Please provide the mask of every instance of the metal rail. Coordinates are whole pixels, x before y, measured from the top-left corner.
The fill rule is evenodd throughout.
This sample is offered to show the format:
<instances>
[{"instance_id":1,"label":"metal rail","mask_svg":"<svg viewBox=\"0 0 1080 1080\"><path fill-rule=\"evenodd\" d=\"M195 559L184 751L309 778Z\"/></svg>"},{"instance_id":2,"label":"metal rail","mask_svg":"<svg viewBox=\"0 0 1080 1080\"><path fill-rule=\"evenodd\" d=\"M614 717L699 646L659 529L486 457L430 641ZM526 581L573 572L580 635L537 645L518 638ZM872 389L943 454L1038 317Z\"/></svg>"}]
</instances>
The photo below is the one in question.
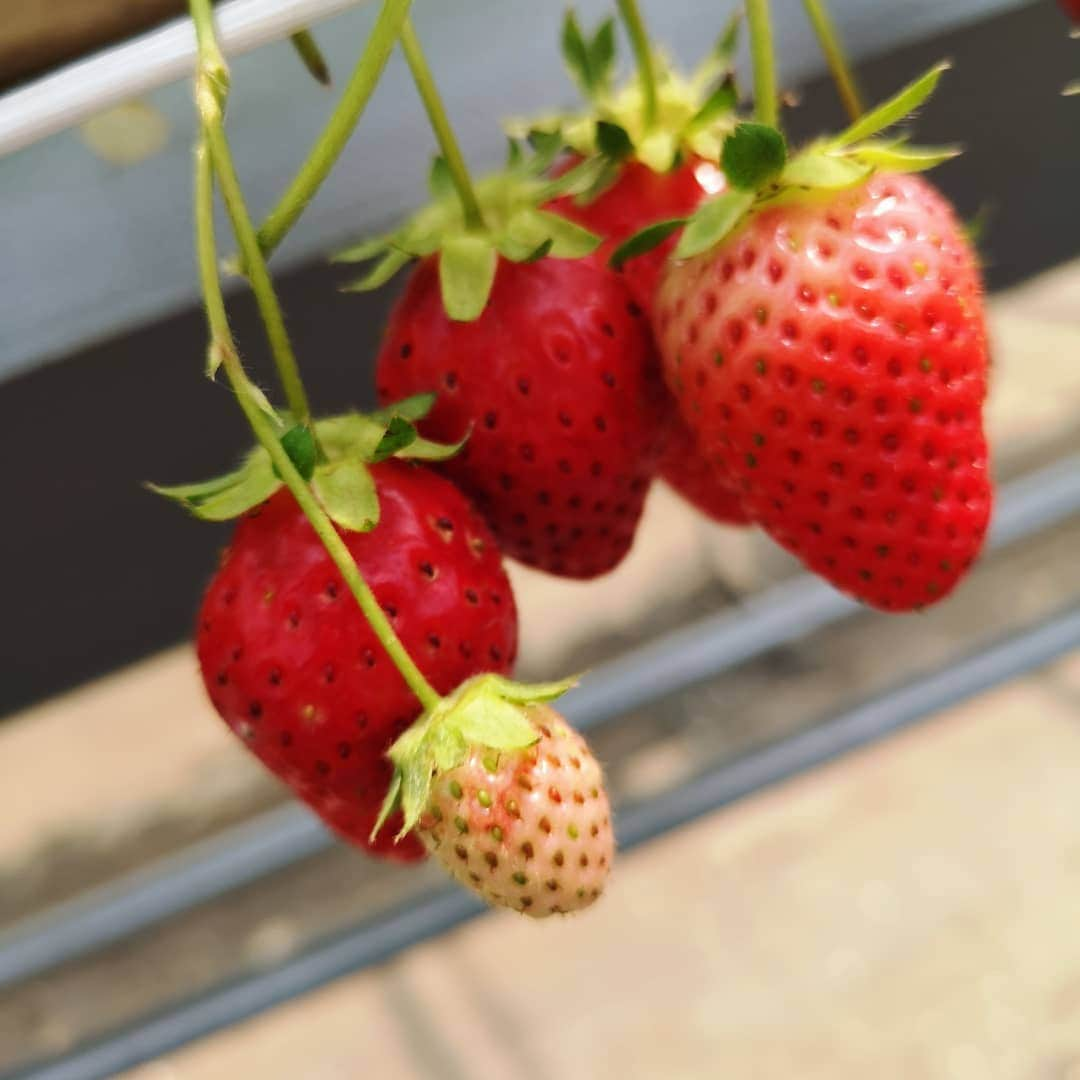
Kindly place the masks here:
<instances>
[{"instance_id":1,"label":"metal rail","mask_svg":"<svg viewBox=\"0 0 1080 1080\"><path fill-rule=\"evenodd\" d=\"M0 157L81 122L101 109L143 95L148 91L192 74L196 57L195 37L189 18L179 18L156 29L72 63L0 98ZM221 45L228 55L235 55L287 37L291 33L369 0L233 0L220 6L217 16Z\"/></svg>"},{"instance_id":2,"label":"metal rail","mask_svg":"<svg viewBox=\"0 0 1080 1080\"><path fill-rule=\"evenodd\" d=\"M325 850L336 841L302 806L289 804L82 895L0 933L0 990L79 958ZM598 668L564 699L565 713L579 728L593 728L713 677L740 664L865 609L810 575L801 575L749 599L743 606L710 616L630 651ZM1080 512L1080 455L1073 455L1011 483L1003 489L990 540L992 551L1023 540Z\"/></svg>"},{"instance_id":3,"label":"metal rail","mask_svg":"<svg viewBox=\"0 0 1080 1080\"><path fill-rule=\"evenodd\" d=\"M644 803L621 810L618 820L620 846L627 851L756 791L863 746L941 710L1040 667L1080 647L1080 607L1073 607L932 673L892 689L852 709L698 777ZM310 991L330 981L384 961L406 948L430 939L482 913L485 909L461 889L447 888L337 934L272 969L240 977L140 1019L130 1025L52 1059L0 1074L0 1080L103 1080Z\"/></svg>"}]
</instances>

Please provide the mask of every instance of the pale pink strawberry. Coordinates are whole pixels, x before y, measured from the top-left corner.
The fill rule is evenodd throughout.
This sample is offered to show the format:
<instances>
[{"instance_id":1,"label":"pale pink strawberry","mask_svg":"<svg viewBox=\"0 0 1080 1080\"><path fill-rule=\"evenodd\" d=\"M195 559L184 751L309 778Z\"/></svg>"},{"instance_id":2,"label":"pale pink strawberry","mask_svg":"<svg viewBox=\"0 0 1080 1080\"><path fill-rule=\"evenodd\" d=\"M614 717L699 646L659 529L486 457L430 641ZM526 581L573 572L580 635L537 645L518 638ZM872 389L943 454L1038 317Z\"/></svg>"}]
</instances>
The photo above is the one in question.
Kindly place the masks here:
<instances>
[{"instance_id":1,"label":"pale pink strawberry","mask_svg":"<svg viewBox=\"0 0 1080 1080\"><path fill-rule=\"evenodd\" d=\"M609 803L600 767L581 735L571 729L558 712L546 705L527 706L525 714L541 738L526 748L511 751L472 747L462 764L438 775L416 829L422 841L460 883L492 904L509 907L534 917L577 911L590 905L601 895L612 864L614 843Z\"/></svg>"}]
</instances>

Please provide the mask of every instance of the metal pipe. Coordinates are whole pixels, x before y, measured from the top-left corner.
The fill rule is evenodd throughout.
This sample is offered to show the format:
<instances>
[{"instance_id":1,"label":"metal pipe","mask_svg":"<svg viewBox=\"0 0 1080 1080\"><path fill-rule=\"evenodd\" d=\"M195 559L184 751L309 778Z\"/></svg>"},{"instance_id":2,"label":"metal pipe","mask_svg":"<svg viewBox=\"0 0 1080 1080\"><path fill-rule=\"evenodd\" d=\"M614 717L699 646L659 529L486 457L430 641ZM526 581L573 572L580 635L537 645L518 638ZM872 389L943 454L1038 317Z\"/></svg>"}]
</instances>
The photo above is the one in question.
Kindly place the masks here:
<instances>
[{"instance_id":1,"label":"metal pipe","mask_svg":"<svg viewBox=\"0 0 1080 1080\"><path fill-rule=\"evenodd\" d=\"M69 962L329 848L336 841L301 805L290 805L268 813L175 855L164 857L133 874L93 890L0 933L0 990ZM803 574L751 598L743 606L706 618L633 649L600 667L564 699L564 712L577 726L588 730L703 681L864 609L814 577ZM1030 537L1080 511L1080 455L1073 455L1008 484L1002 491L989 545L992 551Z\"/></svg>"},{"instance_id":2,"label":"metal pipe","mask_svg":"<svg viewBox=\"0 0 1080 1080\"><path fill-rule=\"evenodd\" d=\"M1047 664L1080 646L1080 608L1074 607L923 677L899 686L837 716L698 777L644 803L623 809L617 822L621 848L628 851L742 797L867 744L916 721ZM338 934L274 968L234 980L141 1019L128 1026L60 1056L0 1074L0 1080L103 1080L312 990L335 979L389 959L398 952L436 936L485 911L471 895L455 888L442 890Z\"/></svg>"}]
</instances>

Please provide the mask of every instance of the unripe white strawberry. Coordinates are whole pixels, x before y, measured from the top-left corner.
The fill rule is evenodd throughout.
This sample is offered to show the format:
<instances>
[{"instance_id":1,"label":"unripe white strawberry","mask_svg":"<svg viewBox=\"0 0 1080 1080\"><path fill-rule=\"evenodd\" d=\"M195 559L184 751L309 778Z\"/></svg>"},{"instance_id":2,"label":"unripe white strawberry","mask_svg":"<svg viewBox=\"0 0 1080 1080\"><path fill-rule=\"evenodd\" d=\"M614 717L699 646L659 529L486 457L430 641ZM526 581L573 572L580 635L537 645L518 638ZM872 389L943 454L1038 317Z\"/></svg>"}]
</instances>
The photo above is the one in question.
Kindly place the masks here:
<instances>
[{"instance_id":1,"label":"unripe white strawberry","mask_svg":"<svg viewBox=\"0 0 1080 1080\"><path fill-rule=\"evenodd\" d=\"M536 918L585 909L601 895L613 862L614 844L610 806L600 767L584 740L548 703L570 688L574 680L526 686L495 675L480 675L463 684L400 736L388 753L396 768L376 831L392 812L401 808L404 824L399 837L412 830L460 883L493 905L506 906Z\"/></svg>"},{"instance_id":2,"label":"unripe white strawberry","mask_svg":"<svg viewBox=\"0 0 1080 1080\"><path fill-rule=\"evenodd\" d=\"M520 751L498 751L472 746L464 763L438 776L416 830L427 847L461 884L479 893L490 904L510 907L536 918L586 908L601 895L612 863L614 846L608 799L600 766L584 741L555 710L547 706L524 707L526 716L540 734L539 741Z\"/></svg>"}]
</instances>

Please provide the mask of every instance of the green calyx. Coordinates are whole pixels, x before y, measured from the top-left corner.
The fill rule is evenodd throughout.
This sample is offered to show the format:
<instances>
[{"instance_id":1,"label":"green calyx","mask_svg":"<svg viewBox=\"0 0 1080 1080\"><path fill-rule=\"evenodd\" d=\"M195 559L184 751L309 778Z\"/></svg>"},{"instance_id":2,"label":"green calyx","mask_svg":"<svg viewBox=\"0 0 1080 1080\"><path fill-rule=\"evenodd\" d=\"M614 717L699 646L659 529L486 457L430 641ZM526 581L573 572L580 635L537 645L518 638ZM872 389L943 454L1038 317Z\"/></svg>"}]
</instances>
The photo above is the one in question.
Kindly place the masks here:
<instances>
[{"instance_id":1,"label":"green calyx","mask_svg":"<svg viewBox=\"0 0 1080 1080\"><path fill-rule=\"evenodd\" d=\"M679 225L686 225L673 257L687 259L710 249L733 233L754 211L861 185L877 170L900 172L925 171L959 154L957 147L917 147L900 138L879 138L883 131L905 120L928 99L948 65L942 62L835 136L820 138L792 156L780 131L768 125L747 122L737 124L721 145L720 163L729 188L704 203L689 219L663 222L663 230L653 226L629 238L612 254L611 263L616 266L651 249Z\"/></svg>"},{"instance_id":2,"label":"green calyx","mask_svg":"<svg viewBox=\"0 0 1080 1080\"><path fill-rule=\"evenodd\" d=\"M368 414L350 413L318 420L312 427L292 423L289 415L264 407L278 428L280 443L303 478L308 481L329 517L340 527L353 531L371 531L379 521L379 504L369 466L392 457L429 461L443 460L455 454L463 444L441 444L420 437L414 424L428 414L436 398L432 393L411 397L385 409ZM233 519L261 504L284 485L267 452L261 445L250 451L235 470L203 482L171 486L147 485L152 491L176 501L196 517L210 522Z\"/></svg>"},{"instance_id":3,"label":"green calyx","mask_svg":"<svg viewBox=\"0 0 1080 1080\"><path fill-rule=\"evenodd\" d=\"M461 766L473 749L511 752L525 749L539 741L540 733L529 717L529 707L555 700L576 684L576 678L542 684L523 684L492 674L482 674L469 679L422 716L394 742L387 753L395 769L388 791L371 836L375 837L391 814L400 807L404 819L397 840L415 827L429 802L436 776Z\"/></svg>"},{"instance_id":4,"label":"green calyx","mask_svg":"<svg viewBox=\"0 0 1080 1080\"><path fill-rule=\"evenodd\" d=\"M589 105L585 110L511 121L506 128L516 138L535 131L557 136L565 147L584 157L601 154L616 162L633 158L659 173L670 171L688 154L717 163L724 136L734 125L734 112L738 97L733 75L733 60L738 38L738 17L731 20L711 52L690 76L684 76L658 51L650 50L655 105L650 118L649 101L640 71L619 87L613 86L615 56L614 23L610 19L603 22L591 38L583 33L572 10L564 18L561 48L567 69Z\"/></svg>"},{"instance_id":5,"label":"green calyx","mask_svg":"<svg viewBox=\"0 0 1080 1080\"><path fill-rule=\"evenodd\" d=\"M511 140L505 170L481 180L475 188L483 220L482 228L469 227L443 157L435 158L428 182L433 200L392 233L376 237L336 253L334 262L373 262L365 276L344 287L344 291L367 291L379 287L410 261L438 254L441 294L447 315L458 322L476 319L485 308L493 284L499 256L520 264L545 257L580 258L594 251L601 240L591 232L539 207L557 196L577 193L594 185L606 162L594 156L554 180L547 174L561 147L559 139L541 134L530 140L533 152L527 155L516 141Z\"/></svg>"}]
</instances>

